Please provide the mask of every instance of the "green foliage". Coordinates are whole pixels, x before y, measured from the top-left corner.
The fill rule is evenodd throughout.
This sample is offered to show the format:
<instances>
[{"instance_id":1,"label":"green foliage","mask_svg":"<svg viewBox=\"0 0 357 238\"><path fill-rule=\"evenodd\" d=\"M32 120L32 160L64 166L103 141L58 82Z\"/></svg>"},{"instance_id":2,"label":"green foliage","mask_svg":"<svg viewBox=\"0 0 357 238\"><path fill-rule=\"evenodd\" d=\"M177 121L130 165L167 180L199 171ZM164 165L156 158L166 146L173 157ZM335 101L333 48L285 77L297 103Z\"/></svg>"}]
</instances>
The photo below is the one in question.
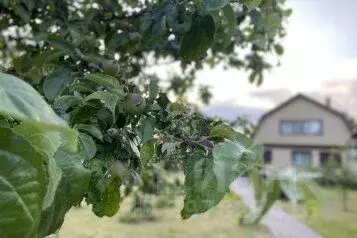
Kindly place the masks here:
<instances>
[{"instance_id":1,"label":"green foliage","mask_svg":"<svg viewBox=\"0 0 357 238\"><path fill-rule=\"evenodd\" d=\"M258 201L257 199L258 205L256 211L248 213L246 213L241 217L240 222L242 224L247 225L258 224L260 221L269 210L272 207L279 197L280 193L279 182L275 180L268 183L266 185L263 191L264 192L259 193L260 195L259 197L255 197L259 199Z\"/></svg>"},{"instance_id":2,"label":"green foliage","mask_svg":"<svg viewBox=\"0 0 357 238\"><path fill-rule=\"evenodd\" d=\"M204 55L214 41L215 26L214 21L211 15L206 15L202 17L200 16L194 16L193 24L188 32L184 36L181 45L180 50L180 54L182 58L189 61L194 60L199 60L206 56Z\"/></svg>"},{"instance_id":3,"label":"green foliage","mask_svg":"<svg viewBox=\"0 0 357 238\"><path fill-rule=\"evenodd\" d=\"M43 87L44 96L49 100L52 101L59 95L62 93L62 92L66 87L69 82L70 78L70 73L71 73L69 69L63 67L59 67L54 73L50 75L44 80Z\"/></svg>"},{"instance_id":4,"label":"green foliage","mask_svg":"<svg viewBox=\"0 0 357 238\"><path fill-rule=\"evenodd\" d=\"M255 206L253 210L243 213L240 219L240 223L246 225L254 225L259 223L269 210L281 196L283 193L289 200L289 201L295 204L300 201L304 201L304 206L310 216L315 212L316 212L319 206L316 193L313 186L313 180L321 175L315 172L305 172L303 171L299 172L289 169L268 174L268 180L264 180L257 169L251 169L249 172L249 180L254 190Z\"/></svg>"},{"instance_id":5,"label":"green foliage","mask_svg":"<svg viewBox=\"0 0 357 238\"><path fill-rule=\"evenodd\" d=\"M260 84L262 73L272 66L265 57L275 50L279 56L282 49L274 49L285 34L283 22L291 13L291 9L284 8L284 1L256 0L242 0L238 1L220 0L189 1L177 0L147 2L126 0L122 2L99 0L94 2L86 0L79 3L49 0L40 1L30 0L15 0L2 5L2 14L1 29L5 32L12 28L10 36L2 35L0 39L0 61L19 76L37 84L43 83L43 79L52 75L46 84L53 83L57 89L50 89L51 97L60 92L65 81L60 72L54 73L60 65L69 70L76 77L88 72L102 73L129 78L140 75L142 69L152 63L147 57L148 53L153 53L155 59L164 59L170 62L193 60L198 62L189 66L186 61L181 64L183 78L193 76L205 63L214 66L220 63L228 67L247 70L251 75L251 80ZM21 34L23 29L29 34ZM62 78L55 82L54 77ZM205 59L206 51L210 53ZM130 9L136 9L134 14Z\"/></svg>"},{"instance_id":6,"label":"green foliage","mask_svg":"<svg viewBox=\"0 0 357 238\"><path fill-rule=\"evenodd\" d=\"M203 152L199 152L192 155L185 166L185 173L186 177L185 182L185 191L186 195L184 201L184 207L181 212L182 219L186 219L195 214L206 212L208 210L212 207L218 204L223 198L226 192L225 188L221 184L221 180L219 182L213 169L213 159L205 156Z\"/></svg>"},{"instance_id":7,"label":"green foliage","mask_svg":"<svg viewBox=\"0 0 357 238\"><path fill-rule=\"evenodd\" d=\"M41 237L53 233L62 225L65 215L70 208L81 201L88 185L90 172L83 167L81 160L83 156L80 151L72 156L63 156L73 152L77 146L76 132L69 128L63 120L58 117L50 107L32 87L19 79L8 75L2 74L0 78L4 102L1 113L10 122L12 117L19 119L18 123L9 123L7 127L0 127L0 135L1 139L0 150L2 164L0 174L3 179L0 186L2 206L1 216L1 235L8 237ZM67 137L61 136L64 131ZM39 105L43 107L40 113ZM14 86L9 89L9 85Z\"/></svg>"},{"instance_id":8,"label":"green foliage","mask_svg":"<svg viewBox=\"0 0 357 238\"><path fill-rule=\"evenodd\" d=\"M254 9L258 7L262 2L262 0L244 0L242 1L244 5L247 5L245 6L249 9Z\"/></svg>"},{"instance_id":9,"label":"green foliage","mask_svg":"<svg viewBox=\"0 0 357 238\"><path fill-rule=\"evenodd\" d=\"M97 216L113 216L119 209L122 198L130 195L137 186L145 193L158 194L164 190L166 182L158 165L172 160L177 168L183 168L186 176L185 185L185 203L181 214L183 218L207 211L221 200L228 191L228 184L238 176L254 166L261 152L249 139L225 125L216 123L182 104L170 102L167 91L175 91L184 103L184 95L193 84L196 72L206 64L213 66L219 64L249 71L251 82L261 83L263 72L272 66L264 59L274 49L279 56L283 51L277 47L279 38L284 36L283 22L290 13L283 7L283 1L184 1L180 0L158 1L113 1L103 0L93 1L16 0L0 2L1 12L1 32L0 39L0 63L5 66L2 70L10 74L0 73L0 117L1 133L0 151L3 158L0 176L5 178L0 193L1 201L18 201L0 212L0 218L11 219L9 223L1 224L0 236L33 237L42 237L56 232L60 227L68 210L85 199ZM159 78L155 73L149 77L142 71L159 60L179 64L182 72L165 90L159 88ZM204 101L208 102L211 94L206 86L200 91ZM22 204L19 196L23 191L26 198ZM236 54L242 48L246 54ZM12 187L20 190L15 193ZM23 81L12 75L20 76Z\"/></svg>"},{"instance_id":10,"label":"green foliage","mask_svg":"<svg viewBox=\"0 0 357 238\"><path fill-rule=\"evenodd\" d=\"M212 152L209 153L208 156L201 152L191 155L185 163L185 173L186 177L185 184L185 189L186 195L184 201L184 207L180 214L185 220L194 214L203 213L219 203L229 191L229 187L233 180L243 174L255 165L260 155L249 148L245 148L243 145L236 141L226 141L216 144L213 148Z\"/></svg>"},{"instance_id":11,"label":"green foliage","mask_svg":"<svg viewBox=\"0 0 357 238\"><path fill-rule=\"evenodd\" d=\"M140 153L141 162L142 162L144 166L148 165L154 159L155 153L155 144L153 140L149 140L151 141L148 141L141 146Z\"/></svg>"},{"instance_id":12,"label":"green foliage","mask_svg":"<svg viewBox=\"0 0 357 238\"><path fill-rule=\"evenodd\" d=\"M55 232L59 229L64 221L65 216L69 209L81 202L89 184L90 175L90 171L82 166L81 159L82 158L81 154L77 154L69 153L61 148L56 151L55 158L56 163L62 171L62 177L55 194L54 200L50 207L44 210L41 215L40 228L39 233L41 237L46 236Z\"/></svg>"},{"instance_id":13,"label":"green foliage","mask_svg":"<svg viewBox=\"0 0 357 238\"><path fill-rule=\"evenodd\" d=\"M0 133L1 141L0 145L1 181L0 183L1 195L0 205L1 209L0 219L1 231L1 235L7 237L34 237L36 236L42 209L46 194L47 186L46 181L48 178L46 174L46 170L43 166L47 159L44 154L39 152L28 142L23 138L15 133L11 129L1 128Z\"/></svg>"},{"instance_id":14,"label":"green foliage","mask_svg":"<svg viewBox=\"0 0 357 238\"><path fill-rule=\"evenodd\" d=\"M65 121L55 114L51 108L30 85L15 77L4 73L0 73L0 95L1 99L0 110L1 115L9 116L14 118L34 125L44 129L65 132L70 142L71 148L75 148L76 138L76 132L68 128Z\"/></svg>"},{"instance_id":15,"label":"green foliage","mask_svg":"<svg viewBox=\"0 0 357 238\"><path fill-rule=\"evenodd\" d=\"M228 0L205 0L201 2L203 3L202 4L207 11L219 10L220 9L227 5L230 1Z\"/></svg>"},{"instance_id":16,"label":"green foliage","mask_svg":"<svg viewBox=\"0 0 357 238\"><path fill-rule=\"evenodd\" d=\"M356 157L344 148L339 150L332 150L330 156L325 164L323 164L320 170L322 176L316 179L317 183L323 186L333 186L340 187L341 189L343 208L346 212L348 209L347 201L348 193L348 189L357 189L357 177L356 173L353 168L349 167L350 163L355 163ZM346 153L346 157L342 165L338 161L336 157L339 153Z\"/></svg>"}]
</instances>

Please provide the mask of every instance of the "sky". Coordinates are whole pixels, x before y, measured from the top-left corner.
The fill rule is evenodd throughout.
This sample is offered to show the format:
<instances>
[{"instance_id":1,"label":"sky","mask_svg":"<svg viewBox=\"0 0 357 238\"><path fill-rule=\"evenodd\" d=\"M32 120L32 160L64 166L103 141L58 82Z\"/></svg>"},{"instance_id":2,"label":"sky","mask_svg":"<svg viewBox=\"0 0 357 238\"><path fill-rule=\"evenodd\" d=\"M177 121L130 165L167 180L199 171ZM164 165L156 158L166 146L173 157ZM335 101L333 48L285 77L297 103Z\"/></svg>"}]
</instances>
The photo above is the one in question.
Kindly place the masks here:
<instances>
[{"instance_id":1,"label":"sky","mask_svg":"<svg viewBox=\"0 0 357 238\"><path fill-rule=\"evenodd\" d=\"M355 12L357 5L357 0L287 0L287 5L292 8L293 12L287 24L287 35L282 42L285 54L281 59L281 66L274 69L264 75L264 83L259 87L249 84L245 73L234 70L224 70L220 68L210 69L206 68L197 74L196 84L205 84L211 86L214 97L210 105L201 107L203 111L212 116L220 116L229 120L234 118L237 114L250 116L254 121L263 113L299 92L304 93L320 101L324 101L327 96L331 98L333 106L357 118L357 28L353 27L357 19ZM192 93L189 97L190 101L197 102L197 94Z\"/></svg>"}]
</instances>

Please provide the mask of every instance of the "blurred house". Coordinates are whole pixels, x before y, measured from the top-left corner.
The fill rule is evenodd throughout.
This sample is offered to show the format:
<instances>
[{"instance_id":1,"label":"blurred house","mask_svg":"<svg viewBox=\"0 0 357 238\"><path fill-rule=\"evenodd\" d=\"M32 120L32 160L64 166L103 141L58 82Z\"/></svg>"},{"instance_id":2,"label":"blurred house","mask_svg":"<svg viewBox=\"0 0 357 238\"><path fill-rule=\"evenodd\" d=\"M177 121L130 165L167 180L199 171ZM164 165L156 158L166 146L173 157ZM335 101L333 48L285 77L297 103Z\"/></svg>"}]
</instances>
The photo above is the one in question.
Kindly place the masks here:
<instances>
[{"instance_id":1,"label":"blurred house","mask_svg":"<svg viewBox=\"0 0 357 238\"><path fill-rule=\"evenodd\" d=\"M354 130L355 125L354 121L345 114L331 107L331 99L327 98L325 104L319 102L302 94L298 94L263 115L260 119L255 133L252 138L264 148L264 160L267 167L271 166L275 168L296 167L317 167L327 162L328 158L334 158L339 164L347 162L347 155L346 151L352 151L341 148L351 147L353 141L352 137L357 135Z\"/></svg>"}]
</instances>

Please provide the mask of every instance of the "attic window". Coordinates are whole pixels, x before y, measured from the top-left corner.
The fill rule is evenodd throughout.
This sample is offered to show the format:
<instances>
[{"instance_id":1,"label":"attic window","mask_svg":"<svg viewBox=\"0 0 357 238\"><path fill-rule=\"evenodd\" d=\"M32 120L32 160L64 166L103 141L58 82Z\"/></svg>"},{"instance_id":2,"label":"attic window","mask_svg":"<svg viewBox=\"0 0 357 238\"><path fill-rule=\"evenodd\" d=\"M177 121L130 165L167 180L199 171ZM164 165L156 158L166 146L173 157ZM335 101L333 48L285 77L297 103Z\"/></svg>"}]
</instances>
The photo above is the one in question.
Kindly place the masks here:
<instances>
[{"instance_id":1,"label":"attic window","mask_svg":"<svg viewBox=\"0 0 357 238\"><path fill-rule=\"evenodd\" d=\"M322 120L284 120L280 122L280 133L283 135L322 135Z\"/></svg>"}]
</instances>

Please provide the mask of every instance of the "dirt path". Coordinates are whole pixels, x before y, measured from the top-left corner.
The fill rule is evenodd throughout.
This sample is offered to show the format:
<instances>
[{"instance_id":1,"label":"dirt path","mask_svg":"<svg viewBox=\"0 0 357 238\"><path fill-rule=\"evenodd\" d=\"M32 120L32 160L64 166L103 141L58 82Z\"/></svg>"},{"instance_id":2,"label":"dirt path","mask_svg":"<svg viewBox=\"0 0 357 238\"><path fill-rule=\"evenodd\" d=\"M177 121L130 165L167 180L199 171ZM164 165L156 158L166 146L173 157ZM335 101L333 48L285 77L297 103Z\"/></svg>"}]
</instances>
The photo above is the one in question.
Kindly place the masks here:
<instances>
[{"instance_id":1,"label":"dirt path","mask_svg":"<svg viewBox=\"0 0 357 238\"><path fill-rule=\"evenodd\" d=\"M264 225L268 227L275 238L321 238L322 236L316 232L288 214L280 208L278 206L274 206L263 219L262 222ZM244 202L250 207L254 207L254 197L251 189L249 188L248 183L246 178L240 178L231 183L231 190L236 193L240 195Z\"/></svg>"}]
</instances>

